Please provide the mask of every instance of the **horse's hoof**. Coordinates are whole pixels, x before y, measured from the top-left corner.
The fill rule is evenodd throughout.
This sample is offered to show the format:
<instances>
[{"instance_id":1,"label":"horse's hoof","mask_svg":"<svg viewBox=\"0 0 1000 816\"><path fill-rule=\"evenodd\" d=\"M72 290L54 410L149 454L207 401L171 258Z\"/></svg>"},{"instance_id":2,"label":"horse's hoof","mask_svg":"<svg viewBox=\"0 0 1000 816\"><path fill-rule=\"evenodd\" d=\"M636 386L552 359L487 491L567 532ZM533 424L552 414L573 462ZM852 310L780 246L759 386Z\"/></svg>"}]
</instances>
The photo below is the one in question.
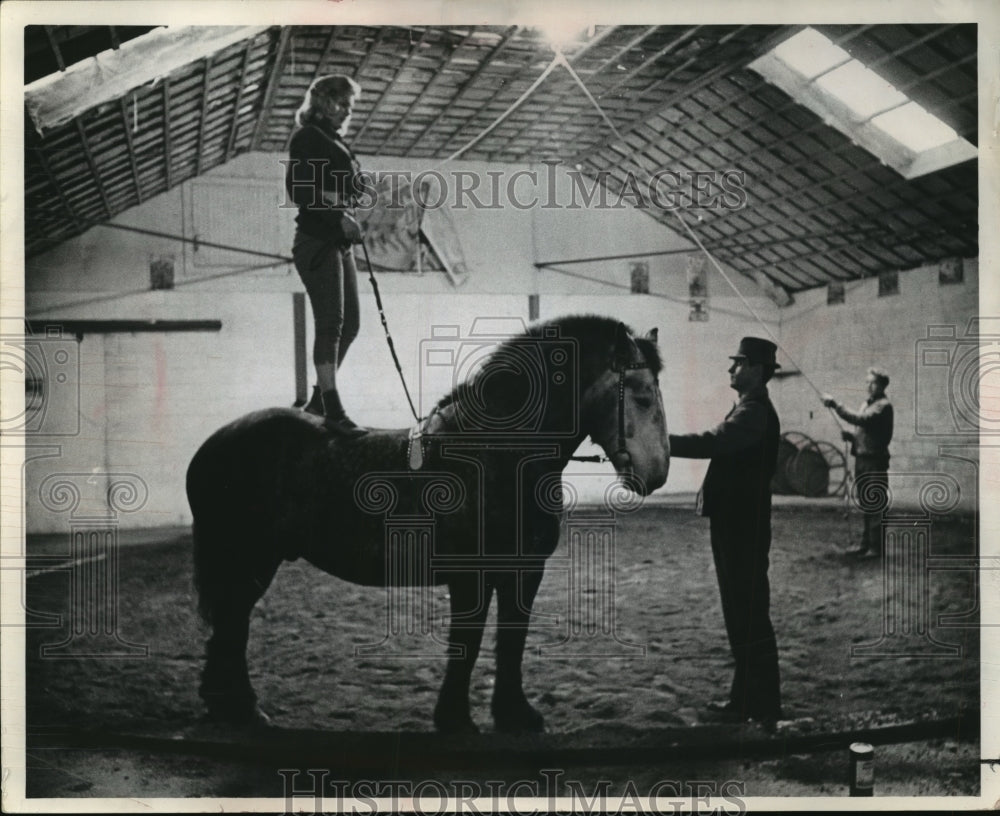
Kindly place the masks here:
<instances>
[{"instance_id":1,"label":"horse's hoof","mask_svg":"<svg viewBox=\"0 0 1000 816\"><path fill-rule=\"evenodd\" d=\"M477 735L481 732L476 724L471 720L463 723L451 723L447 724L435 723L436 730L440 733L446 735Z\"/></svg>"},{"instance_id":2,"label":"horse's hoof","mask_svg":"<svg viewBox=\"0 0 1000 816\"><path fill-rule=\"evenodd\" d=\"M248 705L227 705L219 703L209 705L204 719L208 722L216 723L234 727L253 728L268 728L272 725L270 717L255 703Z\"/></svg>"},{"instance_id":3,"label":"horse's hoof","mask_svg":"<svg viewBox=\"0 0 1000 816\"><path fill-rule=\"evenodd\" d=\"M506 708L502 707L493 707L494 730L501 733L517 734L532 733L544 733L544 717L525 700L522 704Z\"/></svg>"},{"instance_id":4,"label":"horse's hoof","mask_svg":"<svg viewBox=\"0 0 1000 816\"><path fill-rule=\"evenodd\" d=\"M479 729L471 718L466 712L460 715L449 715L439 710L434 713L434 724L436 729L439 733L451 735L476 734L480 733Z\"/></svg>"},{"instance_id":5,"label":"horse's hoof","mask_svg":"<svg viewBox=\"0 0 1000 816\"><path fill-rule=\"evenodd\" d=\"M274 727L270 716L263 711L259 706L255 706L253 711L249 719L246 723L246 726L260 728L269 728Z\"/></svg>"}]
</instances>

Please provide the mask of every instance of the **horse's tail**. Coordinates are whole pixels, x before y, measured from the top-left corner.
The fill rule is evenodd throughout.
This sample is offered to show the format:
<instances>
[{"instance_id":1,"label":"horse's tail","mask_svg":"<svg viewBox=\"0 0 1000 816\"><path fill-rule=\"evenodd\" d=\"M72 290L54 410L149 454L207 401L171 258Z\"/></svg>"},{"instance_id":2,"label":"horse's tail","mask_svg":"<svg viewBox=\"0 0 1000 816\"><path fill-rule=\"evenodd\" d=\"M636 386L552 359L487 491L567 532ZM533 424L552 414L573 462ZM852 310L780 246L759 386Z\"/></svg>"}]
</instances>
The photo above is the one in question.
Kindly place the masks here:
<instances>
[{"instance_id":1,"label":"horse's tail","mask_svg":"<svg viewBox=\"0 0 1000 816\"><path fill-rule=\"evenodd\" d=\"M201 618L211 625L224 593L227 579L226 566L227 559L224 551L225 531L219 528L221 508L213 505L212 487L213 479L210 473L209 460L204 447L195 455L188 469L186 483L187 494L192 513L194 584L198 600L198 610Z\"/></svg>"},{"instance_id":2,"label":"horse's tail","mask_svg":"<svg viewBox=\"0 0 1000 816\"><path fill-rule=\"evenodd\" d=\"M210 550L210 545L205 536L199 534L199 526L196 519L192 526L193 540L194 584L198 600L198 612L203 621L208 624L213 624L213 611L215 607L213 590L217 584L218 580L217 571L213 569L212 554Z\"/></svg>"}]
</instances>

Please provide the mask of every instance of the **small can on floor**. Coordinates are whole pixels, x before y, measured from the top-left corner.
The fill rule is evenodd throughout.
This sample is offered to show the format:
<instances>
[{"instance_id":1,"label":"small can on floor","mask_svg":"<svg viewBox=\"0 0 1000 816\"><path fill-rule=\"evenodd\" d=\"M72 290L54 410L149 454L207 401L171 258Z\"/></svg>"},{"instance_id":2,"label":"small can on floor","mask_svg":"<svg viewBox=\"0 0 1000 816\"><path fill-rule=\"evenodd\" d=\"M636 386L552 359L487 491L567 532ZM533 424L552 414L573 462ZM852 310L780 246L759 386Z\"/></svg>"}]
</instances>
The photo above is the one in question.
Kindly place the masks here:
<instances>
[{"instance_id":1,"label":"small can on floor","mask_svg":"<svg viewBox=\"0 0 1000 816\"><path fill-rule=\"evenodd\" d=\"M873 796L874 776L874 751L872 745L856 741L849 746L850 762L850 796Z\"/></svg>"}]
</instances>

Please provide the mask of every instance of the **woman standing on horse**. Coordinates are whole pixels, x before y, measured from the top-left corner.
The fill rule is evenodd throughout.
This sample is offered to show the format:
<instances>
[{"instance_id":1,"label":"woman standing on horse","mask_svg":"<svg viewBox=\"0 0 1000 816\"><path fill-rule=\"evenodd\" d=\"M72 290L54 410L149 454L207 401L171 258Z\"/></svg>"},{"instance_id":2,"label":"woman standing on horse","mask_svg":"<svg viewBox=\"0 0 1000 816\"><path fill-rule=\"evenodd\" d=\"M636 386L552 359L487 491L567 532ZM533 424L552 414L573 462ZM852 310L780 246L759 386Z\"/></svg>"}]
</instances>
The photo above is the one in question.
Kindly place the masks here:
<instances>
[{"instance_id":1,"label":"woman standing on horse","mask_svg":"<svg viewBox=\"0 0 1000 816\"><path fill-rule=\"evenodd\" d=\"M313 312L315 333L313 355L318 384L304 410L324 416L324 426L338 436L355 438L368 432L345 414L338 391L337 372L360 326L357 274L352 245L362 241L361 229L350 210L360 168L350 148L344 142L354 103L362 90L356 81L344 75L319 77L311 84L295 117L296 129L290 143L290 160L286 166L286 190L299 209L292 254L296 268L307 291Z\"/></svg>"}]
</instances>

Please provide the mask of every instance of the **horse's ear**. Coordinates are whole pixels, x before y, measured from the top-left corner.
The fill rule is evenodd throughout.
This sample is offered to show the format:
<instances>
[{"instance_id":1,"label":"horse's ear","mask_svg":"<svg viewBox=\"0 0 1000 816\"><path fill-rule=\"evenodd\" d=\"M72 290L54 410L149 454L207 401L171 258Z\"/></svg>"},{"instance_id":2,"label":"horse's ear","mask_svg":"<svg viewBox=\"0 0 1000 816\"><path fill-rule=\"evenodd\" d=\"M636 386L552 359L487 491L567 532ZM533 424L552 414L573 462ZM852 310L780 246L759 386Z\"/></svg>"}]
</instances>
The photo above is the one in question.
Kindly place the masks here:
<instances>
[{"instance_id":1,"label":"horse's ear","mask_svg":"<svg viewBox=\"0 0 1000 816\"><path fill-rule=\"evenodd\" d=\"M627 327L623 322L619 322L616 328L615 341L615 350L618 355L628 357L630 348L630 335Z\"/></svg>"},{"instance_id":2,"label":"horse's ear","mask_svg":"<svg viewBox=\"0 0 1000 816\"><path fill-rule=\"evenodd\" d=\"M650 329L645 338L649 340L656 345L658 342L658 328L655 327Z\"/></svg>"},{"instance_id":3,"label":"horse's ear","mask_svg":"<svg viewBox=\"0 0 1000 816\"><path fill-rule=\"evenodd\" d=\"M623 322L619 322L616 329L614 353L617 366L627 366L633 358L634 341L631 336L627 327Z\"/></svg>"}]
</instances>

